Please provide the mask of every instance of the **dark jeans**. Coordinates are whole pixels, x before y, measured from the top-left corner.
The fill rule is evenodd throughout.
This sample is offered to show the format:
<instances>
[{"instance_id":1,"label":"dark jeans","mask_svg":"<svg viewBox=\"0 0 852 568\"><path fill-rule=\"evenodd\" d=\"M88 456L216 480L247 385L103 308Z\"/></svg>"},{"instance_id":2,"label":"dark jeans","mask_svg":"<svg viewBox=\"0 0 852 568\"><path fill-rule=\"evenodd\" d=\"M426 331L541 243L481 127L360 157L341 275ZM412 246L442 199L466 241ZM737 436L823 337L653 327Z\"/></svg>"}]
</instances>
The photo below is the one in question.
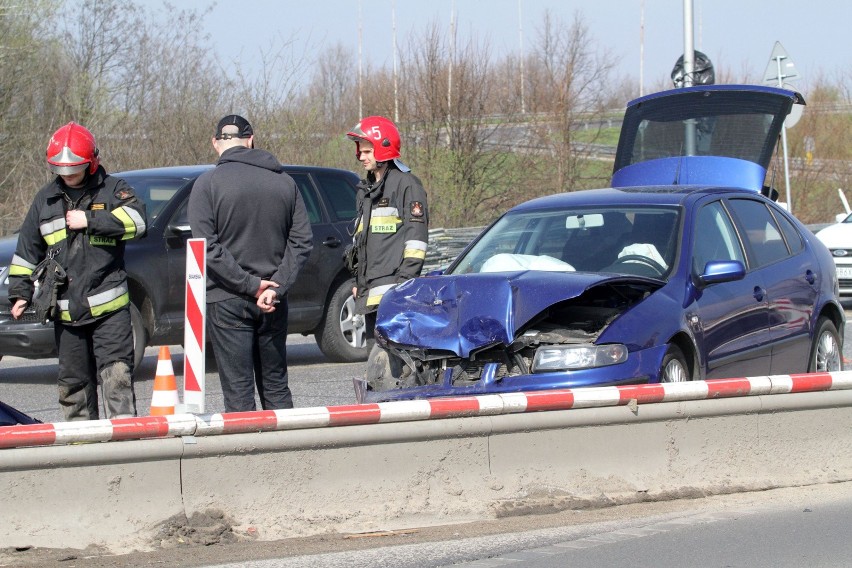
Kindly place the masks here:
<instances>
[{"instance_id":1,"label":"dark jeans","mask_svg":"<svg viewBox=\"0 0 852 568\"><path fill-rule=\"evenodd\" d=\"M223 392L226 412L252 411L256 409L255 392L256 386L263 409L293 408L291 391L288 386L286 347L288 308L286 297L279 303L273 313L265 314L258 308L254 300L231 298L226 300L208 304L208 318L207 332L213 347Z\"/></svg>"},{"instance_id":2,"label":"dark jeans","mask_svg":"<svg viewBox=\"0 0 852 568\"><path fill-rule=\"evenodd\" d=\"M102 386L102 392L107 418L131 417L136 415L135 395L132 383L134 352L129 307L120 310L88 324L77 326L66 325L58 322L53 325L58 354L58 374L59 402L67 421L99 419L98 384Z\"/></svg>"}]
</instances>

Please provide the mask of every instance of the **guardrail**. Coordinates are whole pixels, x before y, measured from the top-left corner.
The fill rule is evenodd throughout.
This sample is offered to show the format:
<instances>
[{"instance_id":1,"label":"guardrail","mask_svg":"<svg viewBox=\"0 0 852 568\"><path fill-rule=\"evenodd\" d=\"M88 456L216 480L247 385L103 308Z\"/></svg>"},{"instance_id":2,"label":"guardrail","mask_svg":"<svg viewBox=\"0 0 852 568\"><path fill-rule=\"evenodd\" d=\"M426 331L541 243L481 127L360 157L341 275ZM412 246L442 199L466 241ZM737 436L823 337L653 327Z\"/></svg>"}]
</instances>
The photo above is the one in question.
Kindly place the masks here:
<instances>
[{"instance_id":1,"label":"guardrail","mask_svg":"<svg viewBox=\"0 0 852 568\"><path fill-rule=\"evenodd\" d=\"M0 449L21 447L119 441L163 437L202 436L400 422L584 408L751 396L852 389L852 370L828 373L812 373L685 382L567 389L364 404L199 415L185 414L40 424L0 427Z\"/></svg>"}]
</instances>

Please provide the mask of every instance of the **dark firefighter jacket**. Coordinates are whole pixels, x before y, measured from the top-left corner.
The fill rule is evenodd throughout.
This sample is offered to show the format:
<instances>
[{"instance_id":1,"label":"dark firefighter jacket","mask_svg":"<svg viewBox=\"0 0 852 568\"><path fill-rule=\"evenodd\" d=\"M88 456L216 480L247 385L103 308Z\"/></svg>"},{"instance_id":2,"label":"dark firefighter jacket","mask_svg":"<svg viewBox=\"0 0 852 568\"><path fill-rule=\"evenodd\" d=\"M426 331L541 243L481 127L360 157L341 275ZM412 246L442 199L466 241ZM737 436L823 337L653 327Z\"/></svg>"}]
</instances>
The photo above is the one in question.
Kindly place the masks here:
<instances>
[{"instance_id":1,"label":"dark firefighter jacket","mask_svg":"<svg viewBox=\"0 0 852 568\"><path fill-rule=\"evenodd\" d=\"M124 263L125 240L144 236L146 229L146 215L144 202L137 198L133 190L124 180L107 175L102 166L87 178L82 195L75 204L65 192L66 186L58 176L37 193L20 230L17 246L9 271L9 299L12 304L20 297L32 303L34 284L30 278L38 264L50 253L66 271L68 281L59 291L59 321L68 325L82 325L120 309L130 303ZM87 228L77 231L67 229L65 214L70 209L84 210L87 218Z\"/></svg>"},{"instance_id":2,"label":"dark firefighter jacket","mask_svg":"<svg viewBox=\"0 0 852 568\"><path fill-rule=\"evenodd\" d=\"M369 313L376 310L383 294L397 284L420 275L425 260L428 238L428 214L426 193L419 179L409 172L403 172L391 165L380 182L371 184L365 179L358 186L358 215L354 241L358 251L356 311L360 313Z\"/></svg>"}]
</instances>

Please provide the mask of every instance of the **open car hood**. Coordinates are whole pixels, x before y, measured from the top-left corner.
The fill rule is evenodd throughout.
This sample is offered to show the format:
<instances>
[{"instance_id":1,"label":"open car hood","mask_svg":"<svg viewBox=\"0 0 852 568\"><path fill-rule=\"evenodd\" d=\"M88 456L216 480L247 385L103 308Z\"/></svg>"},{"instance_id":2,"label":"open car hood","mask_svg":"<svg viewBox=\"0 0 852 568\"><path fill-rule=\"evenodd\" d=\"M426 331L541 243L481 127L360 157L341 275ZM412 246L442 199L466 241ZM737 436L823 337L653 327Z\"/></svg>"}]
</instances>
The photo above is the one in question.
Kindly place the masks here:
<instances>
[{"instance_id":1,"label":"open car hood","mask_svg":"<svg viewBox=\"0 0 852 568\"><path fill-rule=\"evenodd\" d=\"M378 312L376 330L377 336L395 346L444 351L465 358L480 348L501 343L508 345L514 340L517 332L549 307L562 301L578 297L590 288L611 283L629 283L655 290L666 284L658 279L608 274L522 271L520 272L467 274L419 278L408 281L394 288L383 296Z\"/></svg>"},{"instance_id":2,"label":"open car hood","mask_svg":"<svg viewBox=\"0 0 852 568\"><path fill-rule=\"evenodd\" d=\"M612 187L647 185L696 184L739 188L760 192L781 129L794 104L805 104L803 97L797 92L777 88L748 85L704 85L660 92L631 101L625 112L613 170Z\"/></svg>"}]
</instances>

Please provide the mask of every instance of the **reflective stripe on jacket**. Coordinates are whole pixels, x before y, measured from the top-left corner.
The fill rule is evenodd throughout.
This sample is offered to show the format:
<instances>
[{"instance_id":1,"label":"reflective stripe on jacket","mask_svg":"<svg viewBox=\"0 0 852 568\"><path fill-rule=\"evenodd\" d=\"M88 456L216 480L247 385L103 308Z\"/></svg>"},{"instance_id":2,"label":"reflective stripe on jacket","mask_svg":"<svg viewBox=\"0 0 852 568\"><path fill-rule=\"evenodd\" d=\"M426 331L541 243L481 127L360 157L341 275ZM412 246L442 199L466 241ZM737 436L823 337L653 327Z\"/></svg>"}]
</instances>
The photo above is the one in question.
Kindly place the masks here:
<instances>
[{"instance_id":1,"label":"reflective stripe on jacket","mask_svg":"<svg viewBox=\"0 0 852 568\"><path fill-rule=\"evenodd\" d=\"M126 240L143 236L147 230L145 206L125 181L108 175L100 166L96 173L89 176L84 185L84 191L76 203L72 203L59 176L36 194L19 233L18 242L9 273L9 298L11 303L20 298L32 302L34 284L30 278L36 266L51 251L56 251L56 258L66 271L69 281L59 292L60 321L70 324L83 324L123 308L130 303L129 293L124 266L124 252ZM68 209L79 209L85 211L88 226L83 230L77 231L66 228L65 214Z\"/></svg>"}]
</instances>

